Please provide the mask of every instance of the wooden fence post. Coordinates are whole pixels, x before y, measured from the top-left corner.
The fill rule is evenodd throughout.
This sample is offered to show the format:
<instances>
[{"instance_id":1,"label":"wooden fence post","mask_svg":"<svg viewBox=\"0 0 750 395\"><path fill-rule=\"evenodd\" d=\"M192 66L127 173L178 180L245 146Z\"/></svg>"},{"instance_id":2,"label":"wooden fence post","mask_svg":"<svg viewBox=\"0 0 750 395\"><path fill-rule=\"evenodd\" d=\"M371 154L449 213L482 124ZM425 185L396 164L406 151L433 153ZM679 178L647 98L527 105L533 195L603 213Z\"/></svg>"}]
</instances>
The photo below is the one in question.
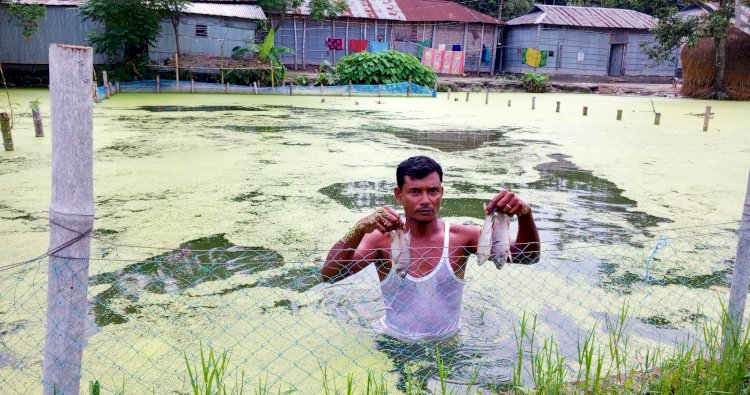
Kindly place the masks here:
<instances>
[{"instance_id":1,"label":"wooden fence post","mask_svg":"<svg viewBox=\"0 0 750 395\"><path fill-rule=\"evenodd\" d=\"M293 82L290 82L289 88L289 92L290 96L293 95L293 89L294 85Z\"/></svg>"},{"instance_id":2,"label":"wooden fence post","mask_svg":"<svg viewBox=\"0 0 750 395\"><path fill-rule=\"evenodd\" d=\"M556 103L556 111L554 112L559 113L560 111L560 109L561 103L562 102L558 101Z\"/></svg>"},{"instance_id":3,"label":"wooden fence post","mask_svg":"<svg viewBox=\"0 0 750 395\"><path fill-rule=\"evenodd\" d=\"M88 326L87 315L88 304L87 295L90 239L94 218L93 179L92 165L93 161L93 104L89 98L93 61L93 48L56 44L50 44L49 61L52 137L52 196L49 210L50 234L48 273L47 317L43 377L43 393L47 395L58 394L80 394L82 352L85 341L84 334Z\"/></svg>"},{"instance_id":4,"label":"wooden fence post","mask_svg":"<svg viewBox=\"0 0 750 395\"><path fill-rule=\"evenodd\" d=\"M410 97L411 93L411 90L412 78L410 75L408 79L407 92L407 97Z\"/></svg>"},{"instance_id":5,"label":"wooden fence post","mask_svg":"<svg viewBox=\"0 0 750 395\"><path fill-rule=\"evenodd\" d=\"M121 92L120 88L120 84L119 81L116 81L115 84L116 92L119 93Z\"/></svg>"},{"instance_id":6,"label":"wooden fence post","mask_svg":"<svg viewBox=\"0 0 750 395\"><path fill-rule=\"evenodd\" d=\"M382 95L382 85L380 84L378 84L378 97L381 97Z\"/></svg>"},{"instance_id":7,"label":"wooden fence post","mask_svg":"<svg viewBox=\"0 0 750 395\"><path fill-rule=\"evenodd\" d=\"M511 100L508 100L507 105L507 107L511 107Z\"/></svg>"},{"instance_id":8,"label":"wooden fence post","mask_svg":"<svg viewBox=\"0 0 750 395\"><path fill-rule=\"evenodd\" d=\"M486 88L485 102L486 106L488 104L489 96L489 88Z\"/></svg>"},{"instance_id":9,"label":"wooden fence post","mask_svg":"<svg viewBox=\"0 0 750 395\"><path fill-rule=\"evenodd\" d=\"M32 115L35 131L35 137L44 137L43 125L41 111L39 107L39 100L35 100L30 102L30 106L32 111Z\"/></svg>"},{"instance_id":10,"label":"wooden fence post","mask_svg":"<svg viewBox=\"0 0 750 395\"><path fill-rule=\"evenodd\" d=\"M5 151L13 151L14 149L11 132L10 122L10 118L9 114L2 112L4 113L0 113L0 131L2 135L4 147Z\"/></svg>"},{"instance_id":11,"label":"wooden fence post","mask_svg":"<svg viewBox=\"0 0 750 395\"><path fill-rule=\"evenodd\" d=\"M156 92L159 93L160 93L160 76L158 73L156 76Z\"/></svg>"},{"instance_id":12,"label":"wooden fence post","mask_svg":"<svg viewBox=\"0 0 750 395\"><path fill-rule=\"evenodd\" d=\"M257 81L255 81L253 82L253 86L254 94L257 95L258 95L258 92Z\"/></svg>"},{"instance_id":13,"label":"wooden fence post","mask_svg":"<svg viewBox=\"0 0 750 395\"><path fill-rule=\"evenodd\" d=\"M654 125L660 125L661 115L661 113L655 113Z\"/></svg>"},{"instance_id":14,"label":"wooden fence post","mask_svg":"<svg viewBox=\"0 0 750 395\"><path fill-rule=\"evenodd\" d=\"M194 78L191 78L191 93L195 93L195 83Z\"/></svg>"},{"instance_id":15,"label":"wooden fence post","mask_svg":"<svg viewBox=\"0 0 750 395\"><path fill-rule=\"evenodd\" d=\"M470 93L468 90L466 93L466 97L465 101L467 102L469 101L469 97Z\"/></svg>"},{"instance_id":16,"label":"wooden fence post","mask_svg":"<svg viewBox=\"0 0 750 395\"><path fill-rule=\"evenodd\" d=\"M618 120L622 120L622 116L623 110L619 109L618 108L617 113L616 119Z\"/></svg>"},{"instance_id":17,"label":"wooden fence post","mask_svg":"<svg viewBox=\"0 0 750 395\"><path fill-rule=\"evenodd\" d=\"M105 97L108 98L110 97L111 93L109 87L108 78L108 74L106 70L104 71L102 71L103 83L103 84L105 91Z\"/></svg>"},{"instance_id":18,"label":"wooden fence post","mask_svg":"<svg viewBox=\"0 0 750 395\"><path fill-rule=\"evenodd\" d=\"M93 74L93 95L94 101L95 103L99 103L98 92L98 86L96 74L96 73L95 69L92 74Z\"/></svg>"},{"instance_id":19,"label":"wooden fence post","mask_svg":"<svg viewBox=\"0 0 750 395\"><path fill-rule=\"evenodd\" d=\"M703 130L704 132L708 130L709 122L711 111L711 106L707 106L706 109L704 119Z\"/></svg>"},{"instance_id":20,"label":"wooden fence post","mask_svg":"<svg viewBox=\"0 0 750 395\"><path fill-rule=\"evenodd\" d=\"M349 87L348 94L350 98L352 95L352 82L350 79L349 83ZM335 50L334 52L334 60L335 58Z\"/></svg>"},{"instance_id":21,"label":"wooden fence post","mask_svg":"<svg viewBox=\"0 0 750 395\"><path fill-rule=\"evenodd\" d=\"M586 106L584 106L583 109L583 116L587 116L588 111L588 107Z\"/></svg>"},{"instance_id":22,"label":"wooden fence post","mask_svg":"<svg viewBox=\"0 0 750 395\"><path fill-rule=\"evenodd\" d=\"M447 89L447 99L450 100L451 89L449 86Z\"/></svg>"},{"instance_id":23,"label":"wooden fence post","mask_svg":"<svg viewBox=\"0 0 750 395\"><path fill-rule=\"evenodd\" d=\"M536 98L534 95L532 98L532 110L535 110L535 106Z\"/></svg>"},{"instance_id":24,"label":"wooden fence post","mask_svg":"<svg viewBox=\"0 0 750 395\"><path fill-rule=\"evenodd\" d=\"M743 316L748 290L750 283L750 174L749 174L742 216L739 228L738 242L735 262L732 274L731 286L727 313L730 319L727 325L724 329L723 347L726 347L728 341L737 340L743 325Z\"/></svg>"}]
</instances>

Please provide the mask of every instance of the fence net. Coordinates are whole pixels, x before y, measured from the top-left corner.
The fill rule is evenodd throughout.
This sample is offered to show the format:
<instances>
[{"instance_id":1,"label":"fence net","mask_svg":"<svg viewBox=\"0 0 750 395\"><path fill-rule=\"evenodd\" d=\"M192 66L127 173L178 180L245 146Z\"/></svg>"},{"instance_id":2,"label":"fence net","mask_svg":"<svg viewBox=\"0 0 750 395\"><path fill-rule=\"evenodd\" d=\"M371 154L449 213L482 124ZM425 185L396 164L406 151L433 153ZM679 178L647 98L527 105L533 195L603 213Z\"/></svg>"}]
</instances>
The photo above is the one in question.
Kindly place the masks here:
<instances>
[{"instance_id":1,"label":"fence net","mask_svg":"<svg viewBox=\"0 0 750 395\"><path fill-rule=\"evenodd\" d=\"M229 93L289 95L358 96L411 96L432 97L436 96L436 90L413 83L405 82L377 85L357 85L311 86L287 85L272 87L256 87L244 85L168 80L143 80L139 81L124 82L119 84L120 92L165 92L188 93ZM106 92L100 87L97 92L100 99L104 98Z\"/></svg>"},{"instance_id":2,"label":"fence net","mask_svg":"<svg viewBox=\"0 0 750 395\"><path fill-rule=\"evenodd\" d=\"M516 335L523 314L537 319L537 337L554 339L572 372L580 338L592 332L605 348L607 323L627 306L625 327L631 361L637 361L647 349L668 349L694 332L696 323L718 320L727 297L737 242L737 222L660 231L658 236L630 238L595 244L571 240L542 241L541 261L533 265L511 264L499 271L491 263L479 266L473 256L466 262L459 334L440 341L404 341L387 335L382 321L386 308L374 265L334 284L321 283L320 268L328 250L272 250L235 245L220 234L193 240L172 248L114 244L95 237L92 241L82 375L83 384L98 379L105 391L116 392L123 388L129 393L189 391L187 364L200 368L201 350L230 350L229 381L242 380L247 387L306 393L320 393L326 381L344 386L348 374L365 378L368 371L382 372L386 380L401 389L415 378L429 382L437 377L437 352L449 368L448 382L461 386L471 382L486 390L496 390L507 385L519 353ZM41 257L28 263L0 267L0 386L5 393L38 393L41 389L46 311L48 257ZM415 282L414 295L396 295L397 302L436 294L447 302L452 298L430 282ZM429 322L439 309L432 305L418 321ZM414 261L433 253L414 250L411 255Z\"/></svg>"}]
</instances>

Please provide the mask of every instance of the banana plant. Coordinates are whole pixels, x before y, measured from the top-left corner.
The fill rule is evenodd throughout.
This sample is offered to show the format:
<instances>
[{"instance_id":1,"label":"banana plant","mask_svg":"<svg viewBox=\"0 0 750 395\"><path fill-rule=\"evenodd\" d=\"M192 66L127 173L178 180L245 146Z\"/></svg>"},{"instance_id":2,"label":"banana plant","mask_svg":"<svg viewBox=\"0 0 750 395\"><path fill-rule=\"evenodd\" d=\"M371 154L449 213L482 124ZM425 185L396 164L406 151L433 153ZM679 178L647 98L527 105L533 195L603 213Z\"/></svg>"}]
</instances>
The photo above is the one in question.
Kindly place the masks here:
<instances>
[{"instance_id":1,"label":"banana plant","mask_svg":"<svg viewBox=\"0 0 750 395\"><path fill-rule=\"evenodd\" d=\"M281 46L274 46L274 29L271 28L262 43L258 44L254 43L248 43L244 46L237 46L232 49L232 59L240 59L249 53L256 54L259 61L263 63L269 62L271 66L271 79L272 85L282 79L285 73L285 67L282 63L279 56L285 53L294 53L293 49ZM277 69L280 71L275 73Z\"/></svg>"}]
</instances>

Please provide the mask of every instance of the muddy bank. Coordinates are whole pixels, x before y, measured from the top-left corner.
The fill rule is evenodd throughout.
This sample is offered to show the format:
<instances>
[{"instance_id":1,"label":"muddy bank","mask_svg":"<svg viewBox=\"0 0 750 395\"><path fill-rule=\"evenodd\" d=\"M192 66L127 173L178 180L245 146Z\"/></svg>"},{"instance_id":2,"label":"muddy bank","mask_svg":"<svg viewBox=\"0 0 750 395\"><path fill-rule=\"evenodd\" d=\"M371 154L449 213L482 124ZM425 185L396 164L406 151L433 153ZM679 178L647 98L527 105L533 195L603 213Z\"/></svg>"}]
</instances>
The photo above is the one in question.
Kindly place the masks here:
<instances>
[{"instance_id":1,"label":"muddy bank","mask_svg":"<svg viewBox=\"0 0 750 395\"><path fill-rule=\"evenodd\" d=\"M671 84L622 83L571 82L551 81L550 93L572 93L641 96L680 97L679 88L675 89ZM521 80L505 79L486 77L438 77L438 91L446 91L450 88L452 92L464 91L482 92L488 89L492 92L527 92Z\"/></svg>"}]
</instances>

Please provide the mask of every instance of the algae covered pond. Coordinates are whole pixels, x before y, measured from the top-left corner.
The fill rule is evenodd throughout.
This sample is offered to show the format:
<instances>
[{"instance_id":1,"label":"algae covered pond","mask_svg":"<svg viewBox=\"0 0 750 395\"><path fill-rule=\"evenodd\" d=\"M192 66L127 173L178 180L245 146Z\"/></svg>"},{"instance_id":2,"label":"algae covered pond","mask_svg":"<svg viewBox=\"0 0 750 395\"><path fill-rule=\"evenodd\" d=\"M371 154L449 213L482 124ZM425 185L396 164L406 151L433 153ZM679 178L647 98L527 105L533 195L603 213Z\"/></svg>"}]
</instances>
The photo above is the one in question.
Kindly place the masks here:
<instances>
[{"instance_id":1,"label":"algae covered pond","mask_svg":"<svg viewBox=\"0 0 750 395\"><path fill-rule=\"evenodd\" d=\"M481 207L501 186L515 191L532 204L543 239L543 261L536 266L514 266L502 270L469 264L460 336L441 346L452 366L451 382L466 383L478 367L480 384L489 390L506 384L515 353L513 325L524 311L539 315L541 336L555 336L565 354L575 353L576 332L589 330L626 300L631 306L632 348L672 344L699 317L716 317L720 299L726 299L740 213L750 165L750 138L744 125L750 107L747 103L582 95L538 95L534 112L529 94L497 94L469 100L385 98L311 97L151 94L121 94L95 106L94 135L96 220L90 268L90 322L83 366L83 379L125 380L134 391L182 388L185 376L183 352L194 358L201 343L232 351L232 375L244 371L249 381L267 375L269 386L318 392L322 378L319 362L333 379L380 370L397 386L409 372L433 377L434 352L428 347L400 343L377 333L377 322L384 310L374 274L370 270L334 286L319 286L317 270L328 248L359 218L382 204L394 204L395 165L409 156L426 153L444 166L446 194L440 215L450 221L480 223ZM16 152L0 152L0 265L10 264L42 254L48 247L47 211L50 193L50 137L34 138L30 116L22 116L14 132ZM14 392L38 391L44 336L46 260L0 273L0 383ZM13 90L12 99L22 104L40 97L49 137L48 91ZM715 113L709 132L703 133L701 113L709 103ZM653 109L662 113L662 125L653 126ZM615 121L616 109L623 109L623 121ZM589 106L589 116L581 117L581 106ZM562 101L561 113L555 113L555 101Z\"/></svg>"}]
</instances>

